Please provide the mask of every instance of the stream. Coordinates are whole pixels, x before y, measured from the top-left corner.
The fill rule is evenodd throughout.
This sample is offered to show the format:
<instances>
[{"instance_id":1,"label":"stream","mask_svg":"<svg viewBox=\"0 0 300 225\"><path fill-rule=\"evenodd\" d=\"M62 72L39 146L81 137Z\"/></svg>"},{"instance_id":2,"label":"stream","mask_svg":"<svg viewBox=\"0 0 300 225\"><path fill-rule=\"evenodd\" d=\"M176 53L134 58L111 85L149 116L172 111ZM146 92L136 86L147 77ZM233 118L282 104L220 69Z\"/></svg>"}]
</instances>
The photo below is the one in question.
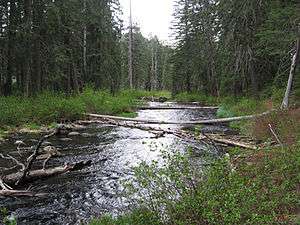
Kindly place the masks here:
<instances>
[{"instance_id":1,"label":"stream","mask_svg":"<svg viewBox=\"0 0 300 225\"><path fill-rule=\"evenodd\" d=\"M47 168L62 165L66 162L73 162L93 160L92 166L77 172L73 172L32 183L33 190L42 193L49 193L46 197L38 198L0 198L0 208L5 207L17 220L19 225L33 225L37 224L52 225L70 225L79 224L108 213L118 215L128 209L128 204L122 193L121 180L132 176L132 167L137 166L143 161L150 163L154 160L159 160L161 156L161 150L174 151L183 151L191 147L200 161L203 154L210 154L216 157L220 152L211 151L200 143L181 139L172 135L156 138L154 134L141 130L102 124L93 124L80 131L81 136L69 137L73 140L67 140L65 136L51 138L49 142L59 149L65 156L53 159L48 163ZM138 112L138 118L152 120L181 121L216 118L216 110L143 110ZM0 145L0 153L5 154L16 150L15 141L22 140L29 145L33 145L35 139L39 139L40 135L26 134L15 134L6 142ZM203 126L200 128L206 132L228 132L227 126L217 126ZM178 125L162 125L161 128L179 129ZM166 103L151 102L149 106L166 106ZM4 161L0 161L2 167ZM180 106L178 103L173 105Z\"/></svg>"}]
</instances>

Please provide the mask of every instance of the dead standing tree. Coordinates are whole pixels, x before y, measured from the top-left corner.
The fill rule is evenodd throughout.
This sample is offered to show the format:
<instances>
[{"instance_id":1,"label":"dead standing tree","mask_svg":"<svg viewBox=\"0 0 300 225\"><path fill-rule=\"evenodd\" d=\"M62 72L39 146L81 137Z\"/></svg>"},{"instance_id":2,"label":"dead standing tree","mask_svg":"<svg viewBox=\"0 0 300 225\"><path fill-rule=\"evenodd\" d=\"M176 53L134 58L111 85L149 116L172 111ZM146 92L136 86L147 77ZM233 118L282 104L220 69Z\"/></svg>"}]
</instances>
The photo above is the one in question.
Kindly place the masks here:
<instances>
[{"instance_id":1,"label":"dead standing tree","mask_svg":"<svg viewBox=\"0 0 300 225\"><path fill-rule=\"evenodd\" d=\"M292 88L293 80L294 80L294 76L296 72L298 61L299 63L300 47L300 26L299 24L298 32L298 36L296 45L296 49L292 59L292 62L290 71L289 78L286 91L285 96L283 100L281 108L282 110L287 109L288 109L289 105L289 99Z\"/></svg>"}]
</instances>

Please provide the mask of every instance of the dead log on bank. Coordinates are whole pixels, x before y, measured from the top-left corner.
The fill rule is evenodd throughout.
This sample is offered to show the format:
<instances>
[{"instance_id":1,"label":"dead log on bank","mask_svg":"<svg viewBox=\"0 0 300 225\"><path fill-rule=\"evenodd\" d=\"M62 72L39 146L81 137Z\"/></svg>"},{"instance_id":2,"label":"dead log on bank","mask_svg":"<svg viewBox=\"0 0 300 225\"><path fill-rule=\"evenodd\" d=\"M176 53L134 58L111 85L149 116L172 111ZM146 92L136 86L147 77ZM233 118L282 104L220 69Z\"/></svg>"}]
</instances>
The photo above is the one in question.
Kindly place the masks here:
<instances>
[{"instance_id":1,"label":"dead log on bank","mask_svg":"<svg viewBox=\"0 0 300 225\"><path fill-rule=\"evenodd\" d=\"M224 138L213 135L207 135L209 138L210 139L215 142L218 143L224 144L230 146L239 147L245 149L255 150L259 150L259 147L256 146L251 144L242 142L240 141L232 140L228 138Z\"/></svg>"},{"instance_id":2,"label":"dead log on bank","mask_svg":"<svg viewBox=\"0 0 300 225\"><path fill-rule=\"evenodd\" d=\"M91 114L87 114L85 115L91 118L106 119L110 119L118 121L125 121L141 123L148 124L164 124L185 125L203 125L216 124L232 122L239 121L257 119L255 118L261 117L267 115L271 113L271 111L269 111L261 114L245 116L233 117L229 118L213 119L208 120L190 121L169 121L151 120L139 119L129 118L114 116L105 115Z\"/></svg>"}]
</instances>

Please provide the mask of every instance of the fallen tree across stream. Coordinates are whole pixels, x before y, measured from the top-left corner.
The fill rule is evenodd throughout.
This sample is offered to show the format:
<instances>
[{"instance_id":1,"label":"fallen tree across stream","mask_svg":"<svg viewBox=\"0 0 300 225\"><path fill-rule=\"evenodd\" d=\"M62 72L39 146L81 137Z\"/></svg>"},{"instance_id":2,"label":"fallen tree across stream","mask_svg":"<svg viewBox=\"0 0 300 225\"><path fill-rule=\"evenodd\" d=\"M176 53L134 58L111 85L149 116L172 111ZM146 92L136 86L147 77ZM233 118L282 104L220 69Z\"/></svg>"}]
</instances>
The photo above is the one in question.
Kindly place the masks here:
<instances>
[{"instance_id":1,"label":"fallen tree across stream","mask_svg":"<svg viewBox=\"0 0 300 225\"><path fill-rule=\"evenodd\" d=\"M125 121L141 123L148 124L164 124L185 125L203 125L216 124L232 122L246 120L250 120L267 115L271 113L271 111L270 111L260 114L252 115L235 117L216 119L203 120L195 121L168 121L152 120L138 119L122 117L105 115L93 114L87 114L85 115L91 118L104 119L110 119L118 121Z\"/></svg>"},{"instance_id":2,"label":"fallen tree across stream","mask_svg":"<svg viewBox=\"0 0 300 225\"><path fill-rule=\"evenodd\" d=\"M77 121L81 124L85 124L97 123L108 124L116 126L137 129L149 132L155 135L153 138L159 138L163 137L167 134L173 135L179 138L189 140L197 141L201 142L207 146L210 144L207 142L213 143L213 145L217 144L221 144L226 146L230 146L239 147L246 149L257 150L260 148L249 141L241 140L237 140L237 137L229 136L225 137L220 135L212 134L208 134L202 133L197 135L183 130L178 129L176 130L157 128L134 123L129 121L130 122L120 122L115 120L109 119L105 119L103 120L81 121Z\"/></svg>"},{"instance_id":3,"label":"fallen tree across stream","mask_svg":"<svg viewBox=\"0 0 300 225\"><path fill-rule=\"evenodd\" d=\"M141 110L216 110L220 108L218 107L209 107L187 106L166 106L157 106L153 107L149 106L143 106L136 109Z\"/></svg>"}]
</instances>

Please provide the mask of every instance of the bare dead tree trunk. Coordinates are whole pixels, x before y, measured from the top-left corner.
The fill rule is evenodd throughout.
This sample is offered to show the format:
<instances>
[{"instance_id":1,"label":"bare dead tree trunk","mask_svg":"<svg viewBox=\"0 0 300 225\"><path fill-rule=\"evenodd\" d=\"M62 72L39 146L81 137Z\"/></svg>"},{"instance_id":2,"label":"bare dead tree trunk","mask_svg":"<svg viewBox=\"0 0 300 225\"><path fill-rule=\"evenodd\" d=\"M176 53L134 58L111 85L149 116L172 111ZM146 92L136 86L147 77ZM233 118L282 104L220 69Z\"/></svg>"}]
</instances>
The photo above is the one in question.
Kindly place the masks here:
<instances>
[{"instance_id":1,"label":"bare dead tree trunk","mask_svg":"<svg viewBox=\"0 0 300 225\"><path fill-rule=\"evenodd\" d=\"M291 66L289 78L286 91L285 96L283 100L281 108L282 110L287 109L288 109L289 105L289 99L292 87L293 81L297 66L298 60L299 62L300 46L300 33L297 35L299 35L297 41L296 47L296 51L293 57Z\"/></svg>"}]
</instances>

